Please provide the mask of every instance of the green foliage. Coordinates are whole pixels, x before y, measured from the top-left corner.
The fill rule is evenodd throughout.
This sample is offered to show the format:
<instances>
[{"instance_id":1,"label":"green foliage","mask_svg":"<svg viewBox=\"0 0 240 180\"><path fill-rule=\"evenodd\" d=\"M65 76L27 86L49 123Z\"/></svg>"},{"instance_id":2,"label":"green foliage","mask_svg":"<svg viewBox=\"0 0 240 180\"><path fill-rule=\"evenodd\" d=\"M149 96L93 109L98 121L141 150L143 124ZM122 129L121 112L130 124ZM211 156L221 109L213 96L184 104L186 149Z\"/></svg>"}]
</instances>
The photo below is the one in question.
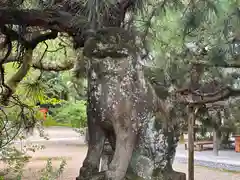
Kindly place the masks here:
<instances>
[{"instance_id":1,"label":"green foliage","mask_svg":"<svg viewBox=\"0 0 240 180\"><path fill-rule=\"evenodd\" d=\"M23 114L19 115L18 113L18 116L25 116L25 118L15 118L17 117L17 108L14 109L12 108L13 111L8 113L8 118L3 119L2 123L0 124L2 125L0 131L1 135L0 144L0 157L1 161L5 164L5 168L0 170L2 171L0 172L4 177L7 176L13 177L13 179L21 179L23 171L24 166L29 162L30 158L32 158L27 155L31 150L31 152L35 152L37 150L44 148L43 146L34 145L30 144L26 145L25 146L21 145L21 148L17 148L15 143L14 145L14 140L19 140L22 144L21 140L25 139L26 138L23 132L25 132L24 129L27 124L24 124L26 120L31 119L26 115L28 114Z\"/></svg>"},{"instance_id":2,"label":"green foliage","mask_svg":"<svg viewBox=\"0 0 240 180\"><path fill-rule=\"evenodd\" d=\"M155 85L159 88L160 95L164 96L163 89L166 93L170 89L172 83L177 88L183 88L190 80L190 75L189 70L192 62L196 62L223 66L232 63L238 64L239 56L239 48L234 49L233 39L237 39L239 44L240 30L240 13L239 9L240 1L232 0L204 0L182 1L185 5L180 5L171 6L171 2L180 2L178 0L174 1L156 1L149 5L143 15L138 17L135 24L142 33L147 36L147 47L154 60L148 62L153 68L146 72L147 78ZM200 83L205 84L215 80L227 85L234 85L239 84L239 70L225 69L213 67L206 67ZM231 115L224 115L224 125L222 125L221 130L228 131L237 131L238 119L232 120ZM201 114L202 117L199 119L203 125L199 132L203 135L210 130L205 127L212 127L213 123L211 119L208 115ZM206 52L202 51L205 47ZM227 109L233 107L224 107ZM168 2L164 4L161 2Z\"/></svg>"},{"instance_id":3,"label":"green foliage","mask_svg":"<svg viewBox=\"0 0 240 180\"><path fill-rule=\"evenodd\" d=\"M86 111L86 101L80 100L82 101L71 102L67 102L62 105L62 107L56 109L53 113L52 117L56 122L57 124L62 125L66 124L65 125L69 126L70 123L72 127L77 128L81 128L86 127L87 118ZM45 120L47 121L43 123L50 124L51 124L52 120Z\"/></svg>"},{"instance_id":4,"label":"green foliage","mask_svg":"<svg viewBox=\"0 0 240 180\"><path fill-rule=\"evenodd\" d=\"M52 160L50 158L49 160L48 158L47 163L45 168L41 170L41 175L40 180L54 180L58 179L61 174L62 174L64 169L66 165L66 160L63 159L60 164L59 168L57 169L53 168L52 164Z\"/></svg>"},{"instance_id":5,"label":"green foliage","mask_svg":"<svg viewBox=\"0 0 240 180\"><path fill-rule=\"evenodd\" d=\"M26 102L28 102L32 104L30 105L34 105L38 102L43 102L46 98L46 97L45 93L48 88L42 81L38 80L33 80L29 79L23 82L22 83L20 89L19 87L17 93L22 95L22 99L25 98L25 100L30 100Z\"/></svg>"},{"instance_id":6,"label":"green foliage","mask_svg":"<svg viewBox=\"0 0 240 180\"><path fill-rule=\"evenodd\" d=\"M231 0L227 1L223 0L193 0L195 1L190 1L183 6L175 6L175 8L166 2L164 5L157 1L154 7L149 9L139 20L136 24L141 27L137 28L144 33L147 33L147 38L150 52L154 59L155 66L163 70L164 71L164 75L168 81L173 79L178 81L178 85L187 80L189 78L185 75L188 73L189 63L198 61L222 65L235 61L232 44L232 39L239 36L240 14L238 9L239 1ZM208 47L208 55L199 57L197 55L204 47ZM144 18L149 16L150 13L155 7L159 13L154 13L151 20ZM178 2L176 1L165 1L168 2ZM144 21L140 21L140 19L144 19Z\"/></svg>"},{"instance_id":7,"label":"green foliage","mask_svg":"<svg viewBox=\"0 0 240 180\"><path fill-rule=\"evenodd\" d=\"M28 163L30 158L24 153L20 151L14 147L13 147L9 145L2 149L1 154L1 160L5 163L7 168L4 169L3 172L6 175L10 174L18 179L22 176L23 171L23 167L24 167L26 163Z\"/></svg>"}]
</instances>

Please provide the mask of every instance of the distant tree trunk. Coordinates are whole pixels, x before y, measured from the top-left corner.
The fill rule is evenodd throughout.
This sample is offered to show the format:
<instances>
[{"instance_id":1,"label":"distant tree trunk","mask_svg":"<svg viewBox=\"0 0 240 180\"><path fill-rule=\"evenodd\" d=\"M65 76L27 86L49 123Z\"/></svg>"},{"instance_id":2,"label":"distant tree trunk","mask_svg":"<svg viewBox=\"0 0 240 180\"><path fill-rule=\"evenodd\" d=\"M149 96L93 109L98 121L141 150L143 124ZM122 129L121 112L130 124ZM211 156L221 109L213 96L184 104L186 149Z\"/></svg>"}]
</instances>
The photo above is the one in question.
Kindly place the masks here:
<instances>
[{"instance_id":1,"label":"distant tree trunk","mask_svg":"<svg viewBox=\"0 0 240 180\"><path fill-rule=\"evenodd\" d=\"M213 154L216 156L220 155L219 154L219 148L220 140L218 134L218 130L215 128L213 128Z\"/></svg>"},{"instance_id":2,"label":"distant tree trunk","mask_svg":"<svg viewBox=\"0 0 240 180\"><path fill-rule=\"evenodd\" d=\"M221 133L219 129L221 125L221 113L218 109L216 112L216 115L214 119L215 119L215 124L213 128L213 154L217 156L219 155L219 151L221 140Z\"/></svg>"},{"instance_id":3,"label":"distant tree trunk","mask_svg":"<svg viewBox=\"0 0 240 180\"><path fill-rule=\"evenodd\" d=\"M194 118L194 120L193 124L194 122L193 127L193 134L194 132L193 140L196 141L197 140L196 137L197 131L196 124L196 120Z\"/></svg>"}]
</instances>

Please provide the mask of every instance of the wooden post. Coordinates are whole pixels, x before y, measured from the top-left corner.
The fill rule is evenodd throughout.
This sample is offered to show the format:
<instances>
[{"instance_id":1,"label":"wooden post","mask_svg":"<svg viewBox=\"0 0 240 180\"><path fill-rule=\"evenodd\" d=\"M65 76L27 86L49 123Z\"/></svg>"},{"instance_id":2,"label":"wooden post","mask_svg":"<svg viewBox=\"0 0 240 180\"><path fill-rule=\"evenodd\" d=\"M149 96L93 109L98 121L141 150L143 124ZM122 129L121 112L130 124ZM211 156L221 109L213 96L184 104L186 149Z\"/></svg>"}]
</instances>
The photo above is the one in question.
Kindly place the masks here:
<instances>
[{"instance_id":1,"label":"wooden post","mask_svg":"<svg viewBox=\"0 0 240 180\"><path fill-rule=\"evenodd\" d=\"M195 114L197 113L197 109L196 108L194 113L194 108L190 108L190 106L188 112L189 112L188 125L188 180L194 180L194 128Z\"/></svg>"}]
</instances>

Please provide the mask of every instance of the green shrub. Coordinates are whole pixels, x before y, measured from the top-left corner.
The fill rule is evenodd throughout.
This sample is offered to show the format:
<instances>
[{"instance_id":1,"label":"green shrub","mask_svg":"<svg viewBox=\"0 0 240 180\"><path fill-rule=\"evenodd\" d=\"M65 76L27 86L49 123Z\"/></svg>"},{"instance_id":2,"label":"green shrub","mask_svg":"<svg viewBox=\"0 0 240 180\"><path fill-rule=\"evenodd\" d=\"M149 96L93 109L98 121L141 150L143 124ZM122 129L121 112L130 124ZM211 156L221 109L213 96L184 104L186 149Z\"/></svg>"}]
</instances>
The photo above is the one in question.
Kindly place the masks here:
<instances>
[{"instance_id":1,"label":"green shrub","mask_svg":"<svg viewBox=\"0 0 240 180\"><path fill-rule=\"evenodd\" d=\"M81 128L86 127L87 123L86 106L86 101L80 100L82 101L72 102L67 102L65 103L60 107L53 110L53 114L44 122L45 125L49 125L62 126L70 126L74 128ZM52 120L51 118L52 116ZM55 120L55 124L54 122Z\"/></svg>"},{"instance_id":2,"label":"green shrub","mask_svg":"<svg viewBox=\"0 0 240 180\"><path fill-rule=\"evenodd\" d=\"M57 126L72 127L72 124L70 123L64 123L58 122L55 120L54 120L52 116L48 116L46 120L44 121L43 122L43 126L46 127Z\"/></svg>"}]
</instances>

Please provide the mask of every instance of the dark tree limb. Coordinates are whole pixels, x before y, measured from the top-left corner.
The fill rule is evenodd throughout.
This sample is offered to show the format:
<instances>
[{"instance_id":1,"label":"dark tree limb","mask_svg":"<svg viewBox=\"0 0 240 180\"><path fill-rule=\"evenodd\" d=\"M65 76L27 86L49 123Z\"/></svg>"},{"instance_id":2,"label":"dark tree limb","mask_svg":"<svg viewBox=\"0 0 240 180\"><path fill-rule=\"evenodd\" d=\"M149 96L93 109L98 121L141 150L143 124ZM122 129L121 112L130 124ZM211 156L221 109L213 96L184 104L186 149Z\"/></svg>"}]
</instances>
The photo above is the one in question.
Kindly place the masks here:
<instances>
[{"instance_id":1,"label":"dark tree limb","mask_svg":"<svg viewBox=\"0 0 240 180\"><path fill-rule=\"evenodd\" d=\"M11 92L11 88L10 88L5 84L5 80L4 73L5 73L3 63L4 65L5 60L8 58L11 53L12 49L12 44L11 39L7 36L5 40L6 40L5 43L5 48L7 45L7 52L4 57L0 60L0 75L1 85L7 90L7 94L4 96L7 97ZM4 91L3 87L1 90L2 91Z\"/></svg>"},{"instance_id":2,"label":"dark tree limb","mask_svg":"<svg viewBox=\"0 0 240 180\"><path fill-rule=\"evenodd\" d=\"M236 63L224 63L220 64L214 63L200 62L195 62L197 63L192 63L195 64L202 65L203 66L208 67L212 67L227 68L240 68L240 64Z\"/></svg>"},{"instance_id":3,"label":"dark tree limb","mask_svg":"<svg viewBox=\"0 0 240 180\"><path fill-rule=\"evenodd\" d=\"M33 26L37 26L52 30L54 30L60 32L66 32L71 35L73 35L80 31L82 27L84 27L87 23L87 19L83 16L78 16L78 18L74 18L74 16L67 12L63 11L47 9L45 10L23 10L7 8L0 8L0 20L1 24L12 24L16 25Z\"/></svg>"},{"instance_id":4,"label":"dark tree limb","mask_svg":"<svg viewBox=\"0 0 240 180\"><path fill-rule=\"evenodd\" d=\"M240 89L234 89L230 87L226 86L228 87L221 88L219 91L212 93L202 93L194 91L192 91L188 89L178 91L176 92L180 94L179 98L181 102L187 104L198 105L202 104L213 103L218 101L222 101L227 99L231 97L235 97L240 96ZM194 101L192 97L196 97Z\"/></svg>"},{"instance_id":5,"label":"dark tree limb","mask_svg":"<svg viewBox=\"0 0 240 180\"><path fill-rule=\"evenodd\" d=\"M1 32L10 38L10 40L15 41L13 40L17 40L26 48L34 50L38 44L45 41L50 39L54 39L57 38L58 34L58 32L56 31L52 31L47 33L41 34L37 36L30 41L28 41L21 35L17 32L11 29L6 27L7 26L3 26L1 29Z\"/></svg>"}]
</instances>

